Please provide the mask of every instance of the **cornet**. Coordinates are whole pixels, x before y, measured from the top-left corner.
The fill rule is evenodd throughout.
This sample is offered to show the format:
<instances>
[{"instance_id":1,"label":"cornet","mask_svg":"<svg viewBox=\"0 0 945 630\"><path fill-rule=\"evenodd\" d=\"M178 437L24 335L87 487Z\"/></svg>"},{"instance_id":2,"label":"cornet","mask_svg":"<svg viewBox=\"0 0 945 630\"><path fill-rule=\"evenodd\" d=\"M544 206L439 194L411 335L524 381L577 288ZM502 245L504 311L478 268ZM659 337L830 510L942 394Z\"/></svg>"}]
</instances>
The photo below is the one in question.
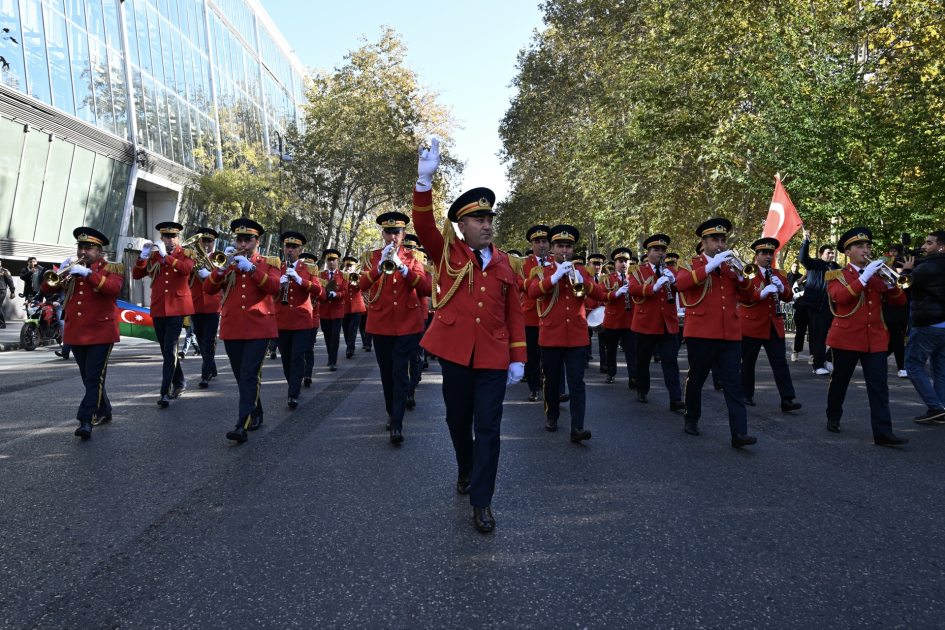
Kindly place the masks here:
<instances>
[{"instance_id":1,"label":"cornet","mask_svg":"<svg viewBox=\"0 0 945 630\"><path fill-rule=\"evenodd\" d=\"M884 262L877 272L879 276L889 288L896 286L902 289L907 289L911 287L912 283L912 279L911 275L902 275L890 267ZM864 257L868 264L874 261L868 257Z\"/></svg>"},{"instance_id":2,"label":"cornet","mask_svg":"<svg viewBox=\"0 0 945 630\"><path fill-rule=\"evenodd\" d=\"M84 257L80 257L64 266L57 272L51 270L44 273L43 278L45 283L49 286L54 288L57 287L65 281L70 274L70 270L77 265L84 265L86 261Z\"/></svg>"},{"instance_id":3,"label":"cornet","mask_svg":"<svg viewBox=\"0 0 945 630\"><path fill-rule=\"evenodd\" d=\"M745 263L734 250L731 257L726 262L740 275L746 278L753 278L757 273L758 269L756 265L752 263Z\"/></svg>"},{"instance_id":4,"label":"cornet","mask_svg":"<svg viewBox=\"0 0 945 630\"><path fill-rule=\"evenodd\" d=\"M572 285L572 291L575 297L582 298L586 296L586 287L584 283L578 281L578 273L575 267L572 265L567 274ZM562 254L562 261L557 261L557 254L555 257L557 264L561 264L567 260Z\"/></svg>"},{"instance_id":5,"label":"cornet","mask_svg":"<svg viewBox=\"0 0 945 630\"><path fill-rule=\"evenodd\" d=\"M388 251L387 255L381 263L380 267L382 272L386 275L391 275L397 271L397 265L393 261L394 252L395 248L391 247Z\"/></svg>"}]
</instances>

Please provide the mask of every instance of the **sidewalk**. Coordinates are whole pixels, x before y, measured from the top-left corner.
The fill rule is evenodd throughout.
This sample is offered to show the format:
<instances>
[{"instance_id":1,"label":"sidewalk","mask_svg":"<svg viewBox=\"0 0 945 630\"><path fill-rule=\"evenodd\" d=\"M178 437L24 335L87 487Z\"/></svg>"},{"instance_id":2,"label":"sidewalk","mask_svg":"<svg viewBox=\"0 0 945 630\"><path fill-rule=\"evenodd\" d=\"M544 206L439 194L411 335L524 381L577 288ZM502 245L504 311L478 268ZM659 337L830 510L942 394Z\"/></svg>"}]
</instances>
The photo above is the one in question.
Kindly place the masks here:
<instances>
[{"instance_id":1,"label":"sidewalk","mask_svg":"<svg viewBox=\"0 0 945 630\"><path fill-rule=\"evenodd\" d=\"M16 350L20 350L20 333L24 322L21 318L20 320L8 320L7 325L5 329L0 329L0 352ZM39 346L46 346L57 345L55 341L49 340L40 342Z\"/></svg>"}]
</instances>

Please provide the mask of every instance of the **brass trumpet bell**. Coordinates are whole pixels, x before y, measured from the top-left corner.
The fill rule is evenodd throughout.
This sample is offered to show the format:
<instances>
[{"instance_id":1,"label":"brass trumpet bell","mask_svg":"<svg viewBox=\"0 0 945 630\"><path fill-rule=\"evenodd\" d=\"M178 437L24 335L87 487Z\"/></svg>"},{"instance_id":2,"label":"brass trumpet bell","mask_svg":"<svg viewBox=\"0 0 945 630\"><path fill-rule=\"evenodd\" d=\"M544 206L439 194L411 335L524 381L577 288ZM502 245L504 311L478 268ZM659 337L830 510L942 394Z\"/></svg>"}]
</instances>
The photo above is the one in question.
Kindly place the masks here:
<instances>
[{"instance_id":1,"label":"brass trumpet bell","mask_svg":"<svg viewBox=\"0 0 945 630\"><path fill-rule=\"evenodd\" d=\"M392 260L394 253L394 248L392 247L385 258L381 263L380 267L382 272L386 275L391 275L396 272L397 266Z\"/></svg>"},{"instance_id":2,"label":"brass trumpet bell","mask_svg":"<svg viewBox=\"0 0 945 630\"><path fill-rule=\"evenodd\" d=\"M60 286L66 279L70 275L69 272L72 268L78 265L84 265L86 261L84 257L79 257L74 261L62 267L58 272L50 270L45 272L43 275L44 282L49 286L55 288Z\"/></svg>"}]
</instances>

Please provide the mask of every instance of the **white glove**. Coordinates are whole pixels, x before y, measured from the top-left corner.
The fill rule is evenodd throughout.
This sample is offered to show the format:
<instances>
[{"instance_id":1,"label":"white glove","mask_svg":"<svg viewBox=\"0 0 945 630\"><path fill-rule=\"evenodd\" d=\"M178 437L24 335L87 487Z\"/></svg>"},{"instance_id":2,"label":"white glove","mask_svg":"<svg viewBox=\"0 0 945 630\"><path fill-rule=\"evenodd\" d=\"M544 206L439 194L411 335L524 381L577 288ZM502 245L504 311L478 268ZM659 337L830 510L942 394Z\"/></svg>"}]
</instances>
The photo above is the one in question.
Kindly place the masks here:
<instances>
[{"instance_id":1,"label":"white glove","mask_svg":"<svg viewBox=\"0 0 945 630\"><path fill-rule=\"evenodd\" d=\"M621 296L625 295L628 291L628 284L625 283L619 287L615 293L616 296Z\"/></svg>"},{"instance_id":2,"label":"white glove","mask_svg":"<svg viewBox=\"0 0 945 630\"><path fill-rule=\"evenodd\" d=\"M662 274L669 282L674 284L676 282L676 278L672 271L665 267Z\"/></svg>"},{"instance_id":3,"label":"white glove","mask_svg":"<svg viewBox=\"0 0 945 630\"><path fill-rule=\"evenodd\" d=\"M76 265L69 270L69 273L75 275L80 275L84 277L89 275L92 271L90 269L82 265Z\"/></svg>"},{"instance_id":4,"label":"white glove","mask_svg":"<svg viewBox=\"0 0 945 630\"><path fill-rule=\"evenodd\" d=\"M410 270L405 264L400 270L401 274L405 279Z\"/></svg>"},{"instance_id":5,"label":"white glove","mask_svg":"<svg viewBox=\"0 0 945 630\"><path fill-rule=\"evenodd\" d=\"M566 261L559 265L551 277L552 284L556 284L564 275L566 275L572 266L571 262Z\"/></svg>"},{"instance_id":6,"label":"white glove","mask_svg":"<svg viewBox=\"0 0 945 630\"><path fill-rule=\"evenodd\" d=\"M289 280L289 278L287 274L283 274L280 278L280 284L284 284L288 282Z\"/></svg>"},{"instance_id":7,"label":"white glove","mask_svg":"<svg viewBox=\"0 0 945 630\"><path fill-rule=\"evenodd\" d=\"M66 259L59 265L60 270L63 266L64 267L70 263L72 259L71 257Z\"/></svg>"},{"instance_id":8,"label":"white glove","mask_svg":"<svg viewBox=\"0 0 945 630\"><path fill-rule=\"evenodd\" d=\"M329 299L333 299L337 297L337 296L336 292L332 291L331 290L328 294Z\"/></svg>"},{"instance_id":9,"label":"white glove","mask_svg":"<svg viewBox=\"0 0 945 630\"><path fill-rule=\"evenodd\" d=\"M875 260L869 264L861 275L860 278L861 282L865 285L874 274L883 266L884 262L883 260Z\"/></svg>"},{"instance_id":10,"label":"white glove","mask_svg":"<svg viewBox=\"0 0 945 630\"><path fill-rule=\"evenodd\" d=\"M299 275L295 269L290 267L288 268L284 277L287 277L292 279L301 286L303 283L303 279Z\"/></svg>"},{"instance_id":11,"label":"white glove","mask_svg":"<svg viewBox=\"0 0 945 630\"><path fill-rule=\"evenodd\" d=\"M511 385L520 381L521 381L524 375L524 368L525 364L521 362L514 362L510 364L508 371L507 385Z\"/></svg>"},{"instance_id":12,"label":"white glove","mask_svg":"<svg viewBox=\"0 0 945 630\"><path fill-rule=\"evenodd\" d=\"M733 256L733 252L730 250L726 250L713 257L706 255L709 260L705 268L707 273L709 273L720 267L722 263L723 263Z\"/></svg>"},{"instance_id":13,"label":"white glove","mask_svg":"<svg viewBox=\"0 0 945 630\"><path fill-rule=\"evenodd\" d=\"M201 279L205 279L210 276L210 271L202 268L198 269L198 275L199 275Z\"/></svg>"},{"instance_id":14,"label":"white glove","mask_svg":"<svg viewBox=\"0 0 945 630\"><path fill-rule=\"evenodd\" d=\"M659 291L663 286L670 281L664 276L656 280L654 284L654 293Z\"/></svg>"},{"instance_id":15,"label":"white glove","mask_svg":"<svg viewBox=\"0 0 945 630\"><path fill-rule=\"evenodd\" d=\"M780 279L776 276L772 276L772 278L771 283L777 287L778 288L778 292L783 292L784 290L784 286Z\"/></svg>"},{"instance_id":16,"label":"white glove","mask_svg":"<svg viewBox=\"0 0 945 630\"><path fill-rule=\"evenodd\" d=\"M245 256L240 255L232 259L237 262L239 269L245 272L250 271L253 265Z\"/></svg>"},{"instance_id":17,"label":"white glove","mask_svg":"<svg viewBox=\"0 0 945 630\"><path fill-rule=\"evenodd\" d=\"M387 258L389 250L393 247L392 243L386 246L382 249L380 259L377 268L378 273L382 273L381 265Z\"/></svg>"},{"instance_id":18,"label":"white glove","mask_svg":"<svg viewBox=\"0 0 945 630\"><path fill-rule=\"evenodd\" d=\"M147 259L150 255L153 247L153 243L145 243L142 247L140 258L141 260Z\"/></svg>"},{"instance_id":19,"label":"white glove","mask_svg":"<svg viewBox=\"0 0 945 630\"><path fill-rule=\"evenodd\" d=\"M422 146L419 149L418 177L416 185L416 190L423 192L430 190L432 187L432 179L438 168L440 160L439 147L438 139L434 137L431 141L431 148L425 151Z\"/></svg>"},{"instance_id":20,"label":"white glove","mask_svg":"<svg viewBox=\"0 0 945 630\"><path fill-rule=\"evenodd\" d=\"M227 247L224 251L225 256L229 257L231 255L237 251L235 247L229 246L231 247Z\"/></svg>"},{"instance_id":21,"label":"white glove","mask_svg":"<svg viewBox=\"0 0 945 630\"><path fill-rule=\"evenodd\" d=\"M584 281L582 276L579 271L575 269L574 271L574 275L577 283L583 283Z\"/></svg>"},{"instance_id":22,"label":"white glove","mask_svg":"<svg viewBox=\"0 0 945 630\"><path fill-rule=\"evenodd\" d=\"M155 243L156 250L158 250L162 257L166 257L167 253L165 245L163 242L159 242Z\"/></svg>"},{"instance_id":23,"label":"white glove","mask_svg":"<svg viewBox=\"0 0 945 630\"><path fill-rule=\"evenodd\" d=\"M768 285L763 288L760 293L760 297L763 299L775 294L778 290L776 286L772 284L773 285Z\"/></svg>"}]
</instances>

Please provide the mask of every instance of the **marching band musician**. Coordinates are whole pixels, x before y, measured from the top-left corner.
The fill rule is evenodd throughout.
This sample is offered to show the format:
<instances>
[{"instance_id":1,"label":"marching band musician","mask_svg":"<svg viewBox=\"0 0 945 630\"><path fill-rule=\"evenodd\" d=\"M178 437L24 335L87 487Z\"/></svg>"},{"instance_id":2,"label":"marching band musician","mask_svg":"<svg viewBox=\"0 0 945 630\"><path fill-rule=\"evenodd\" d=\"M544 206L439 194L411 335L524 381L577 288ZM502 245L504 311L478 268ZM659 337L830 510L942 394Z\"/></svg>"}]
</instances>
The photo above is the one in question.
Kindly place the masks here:
<instances>
[{"instance_id":1,"label":"marching band musician","mask_svg":"<svg viewBox=\"0 0 945 630\"><path fill-rule=\"evenodd\" d=\"M319 274L319 278L324 281L324 290L317 298L320 304L320 323L328 354L328 361L327 365L330 371L335 371L337 367L337 359L340 343L341 329L345 313L348 284L344 274L338 270L341 254L338 250L330 248L323 251L323 257L326 269Z\"/></svg>"},{"instance_id":2,"label":"marching band musician","mask_svg":"<svg viewBox=\"0 0 945 630\"><path fill-rule=\"evenodd\" d=\"M524 321L526 340L527 360L525 366L525 379L529 388L529 401L534 402L538 401L542 386L541 355L539 343L539 328L540 322L536 306L536 300L528 295L527 283L533 269L539 266L547 266L549 257L549 246L548 237L550 230L548 226L539 224L527 229L526 238L529 242L532 252L524 262L519 282Z\"/></svg>"},{"instance_id":3,"label":"marching band musician","mask_svg":"<svg viewBox=\"0 0 945 630\"><path fill-rule=\"evenodd\" d=\"M42 293L53 294L64 291L63 309L65 318L69 323L63 334L63 345L70 344L86 391L78 408L77 417L80 424L74 435L85 441L91 438L93 426L110 422L112 415L112 408L105 390L105 381L108 362L113 345L120 341L117 297L124 285L124 265L105 261L102 250L110 241L98 230L88 227L80 227L73 231L77 246L75 263L71 257L62 262L59 273L67 273L66 278L51 285L46 277L41 286Z\"/></svg>"},{"instance_id":4,"label":"marching band musician","mask_svg":"<svg viewBox=\"0 0 945 630\"><path fill-rule=\"evenodd\" d=\"M414 409L416 405L415 396L416 389L422 379L423 350L418 341L409 363L409 386L406 404L406 409ZM425 262L425 257L419 253L420 242L417 236L412 234L406 234L403 243L404 248L410 255L419 260L422 266ZM421 297L421 310L426 310L428 298ZM432 287L432 276L424 266L424 271ZM426 312L423 315L425 333L426 327Z\"/></svg>"},{"instance_id":5,"label":"marching band musician","mask_svg":"<svg viewBox=\"0 0 945 630\"><path fill-rule=\"evenodd\" d=\"M307 243L306 237L299 232L287 231L280 235L283 246L284 260L281 265L281 285L279 299L275 300L274 306L278 333L278 345L282 360L284 374L288 384L288 395L287 404L290 409L297 409L304 372L304 355L310 344L310 337L313 326L312 298L318 299L322 292L322 287L317 277L313 277L305 263L300 261L303 246Z\"/></svg>"},{"instance_id":6,"label":"marching band musician","mask_svg":"<svg viewBox=\"0 0 945 630\"><path fill-rule=\"evenodd\" d=\"M755 302L744 301L740 296L738 311L741 322L742 338L741 379L746 405L754 406L755 368L761 347L765 349L781 399L781 409L785 412L796 411L802 407L801 403L795 401L795 393L789 368L787 364L784 323L779 303L793 301L793 292L782 272L772 268L776 251L780 246L778 239L766 237L756 240L751 246L758 272L751 280L752 286L759 294L759 300Z\"/></svg>"},{"instance_id":7,"label":"marching band musician","mask_svg":"<svg viewBox=\"0 0 945 630\"><path fill-rule=\"evenodd\" d=\"M214 270L205 281L204 290L209 293L223 292L220 336L223 341L239 390L238 420L235 429L226 434L226 438L242 444L248 440L247 432L259 429L263 423L263 412L260 395L262 365L271 339L278 336L273 299L280 289L280 261L277 257L265 258L257 253L260 238L265 232L261 225L251 219L241 218L231 222L235 246L225 249L229 264Z\"/></svg>"},{"instance_id":8,"label":"marching band musician","mask_svg":"<svg viewBox=\"0 0 945 630\"><path fill-rule=\"evenodd\" d=\"M571 430L570 441L575 442L590 439L592 433L584 428L586 397L584 378L588 334L584 303L586 294L599 301L606 300L608 296L603 288L593 282L587 270L570 262L575 244L579 239L579 231L573 226L562 224L551 228L551 242L554 259L549 266L533 268L528 285L529 295L535 299L540 321L539 340L544 381L544 396L546 412L546 431L556 431L559 412L561 370L564 365L570 396ZM576 285L584 284L583 291Z\"/></svg>"},{"instance_id":9,"label":"marching band musician","mask_svg":"<svg viewBox=\"0 0 945 630\"><path fill-rule=\"evenodd\" d=\"M629 274L628 293L635 305L634 315L631 327L636 335L636 358L637 400L642 403L648 402L647 397L650 387L649 360L655 347L659 348L664 382L669 394L671 411L684 410L677 358L679 349L678 340L678 317L673 289L677 276L665 261L666 250L671 241L669 236L655 233L644 241L647 257L643 264Z\"/></svg>"},{"instance_id":10,"label":"marching band musician","mask_svg":"<svg viewBox=\"0 0 945 630\"><path fill-rule=\"evenodd\" d=\"M593 281L597 284L602 284L604 279L602 272L602 268L607 258L603 254L595 253L587 256L587 261L589 266L588 271L592 273ZM600 373L607 373L605 334L603 327L598 327L596 333L598 344L598 355L600 362ZM592 298L587 297L585 301L585 312L587 316L595 309L602 305ZM593 340L595 331L589 326L588 362L594 360L593 353Z\"/></svg>"},{"instance_id":11,"label":"marching band musician","mask_svg":"<svg viewBox=\"0 0 945 630\"><path fill-rule=\"evenodd\" d=\"M636 389L636 336L632 328L634 314L632 301L625 291L620 298L608 294L603 326L606 337L605 345L607 356L608 376L605 383L614 384L617 371L617 350L622 346L628 371L628 389ZM626 286L632 258L632 251L624 246L614 250L610 255L615 264L615 272L605 279L605 287L611 294L622 286Z\"/></svg>"},{"instance_id":12,"label":"marching band musician","mask_svg":"<svg viewBox=\"0 0 945 630\"><path fill-rule=\"evenodd\" d=\"M523 379L526 354L525 330L517 279L509 258L492 243L495 194L487 188L475 188L460 195L450 207L441 232L437 228L432 208L432 179L439 162L438 140L433 138L430 151L420 151L419 176L414 193L413 212L417 231L431 256L431 260L441 292L434 304L436 315L422 342L423 346L439 358L442 370L446 418L457 459L458 471L457 492L470 495L474 528L483 533L492 533L496 524L491 510L500 453L502 406L507 386ZM453 225L455 221L463 240L456 239Z\"/></svg>"},{"instance_id":13,"label":"marching band musician","mask_svg":"<svg viewBox=\"0 0 945 630\"><path fill-rule=\"evenodd\" d=\"M152 317L156 336L163 355L163 372L158 407L167 409L170 400L178 397L186 388L186 381L179 363L177 351L184 318L195 313L190 284L190 276L195 266L194 253L180 247L179 236L184 226L175 222L162 222L155 226L160 233L160 241L153 243L149 241L144 243L140 256L132 271L132 278L137 280L149 275L151 283L150 313Z\"/></svg>"},{"instance_id":14,"label":"marching band musician","mask_svg":"<svg viewBox=\"0 0 945 630\"><path fill-rule=\"evenodd\" d=\"M358 282L348 282L345 303L345 312L342 324L344 338L346 346L346 359L352 359L355 353L355 346L362 317L366 309ZM356 270L358 260L354 257L349 255L342 258L343 272L346 279L350 279L351 274L359 275Z\"/></svg>"},{"instance_id":15,"label":"marching band musician","mask_svg":"<svg viewBox=\"0 0 945 630\"><path fill-rule=\"evenodd\" d=\"M208 388L210 380L218 375L215 361L216 339L220 321L221 297L219 293L209 294L204 291L203 285L213 268L209 262L214 252L214 247L218 232L210 227L202 227L197 230L200 251L190 281L194 313L191 318L202 359L201 378L198 388Z\"/></svg>"},{"instance_id":16,"label":"marching band musician","mask_svg":"<svg viewBox=\"0 0 945 630\"><path fill-rule=\"evenodd\" d=\"M723 391L723 383L720 375L721 371L717 361L714 361L710 370L714 389L715 391ZM704 250L704 243L700 239L695 248L696 254L696 258L693 258L691 262L694 264L702 254ZM681 328L681 344L685 337L685 331ZM691 273L692 269L691 265L686 265L686 272ZM681 306L682 299L677 306ZM676 312L679 312L678 307ZM682 312L685 312L684 307Z\"/></svg>"},{"instance_id":17,"label":"marching band musician","mask_svg":"<svg viewBox=\"0 0 945 630\"><path fill-rule=\"evenodd\" d=\"M315 295L310 295L310 302L312 306L312 326L303 357L303 385L307 387L311 386L315 357L315 348L317 344L317 338L320 327L320 317L319 302ZM318 280L318 259L314 254L307 252L300 254L299 258L305 266L311 278Z\"/></svg>"},{"instance_id":18,"label":"marching band musician","mask_svg":"<svg viewBox=\"0 0 945 630\"><path fill-rule=\"evenodd\" d=\"M834 317L826 342L833 351L833 370L828 387L826 416L828 432L839 433L845 395L857 363L861 364L868 394L874 443L878 445L895 446L907 444L909 440L896 436L892 431L887 376L888 333L882 318L882 299L894 306L900 306L907 301L903 290L894 284L890 287L882 277L884 263L881 258L871 261L872 232L864 227L856 227L841 235L837 248L845 253L850 262L843 269L826 272L827 289L832 302L828 304Z\"/></svg>"},{"instance_id":19,"label":"marching band musician","mask_svg":"<svg viewBox=\"0 0 945 630\"><path fill-rule=\"evenodd\" d=\"M382 231L385 248L364 253L360 286L370 313L366 330L371 333L377 362L380 370L386 409L388 415L387 428L390 432L390 441L395 444L403 443L403 418L409 393L409 363L423 334L425 311L420 302L422 297L430 294L430 284L420 261L412 257L402 246L406 226L410 220L405 214L393 211L380 214L376 220Z\"/></svg>"},{"instance_id":20,"label":"marching band musician","mask_svg":"<svg viewBox=\"0 0 945 630\"><path fill-rule=\"evenodd\" d=\"M685 390L685 433L695 436L701 435L697 425L702 412L701 401L702 387L715 361L720 367L724 395L728 410L732 446L738 448L756 443L757 439L747 435L747 413L739 373L742 334L736 307L736 299L739 294L750 300L757 300L757 293L751 287L751 282L738 273L728 262L735 256L731 250L726 250L727 236L732 228L731 222L723 218L714 218L702 223L695 232L702 239L703 253L692 262L692 271L678 275L676 285L685 310L686 341L690 367Z\"/></svg>"}]
</instances>

